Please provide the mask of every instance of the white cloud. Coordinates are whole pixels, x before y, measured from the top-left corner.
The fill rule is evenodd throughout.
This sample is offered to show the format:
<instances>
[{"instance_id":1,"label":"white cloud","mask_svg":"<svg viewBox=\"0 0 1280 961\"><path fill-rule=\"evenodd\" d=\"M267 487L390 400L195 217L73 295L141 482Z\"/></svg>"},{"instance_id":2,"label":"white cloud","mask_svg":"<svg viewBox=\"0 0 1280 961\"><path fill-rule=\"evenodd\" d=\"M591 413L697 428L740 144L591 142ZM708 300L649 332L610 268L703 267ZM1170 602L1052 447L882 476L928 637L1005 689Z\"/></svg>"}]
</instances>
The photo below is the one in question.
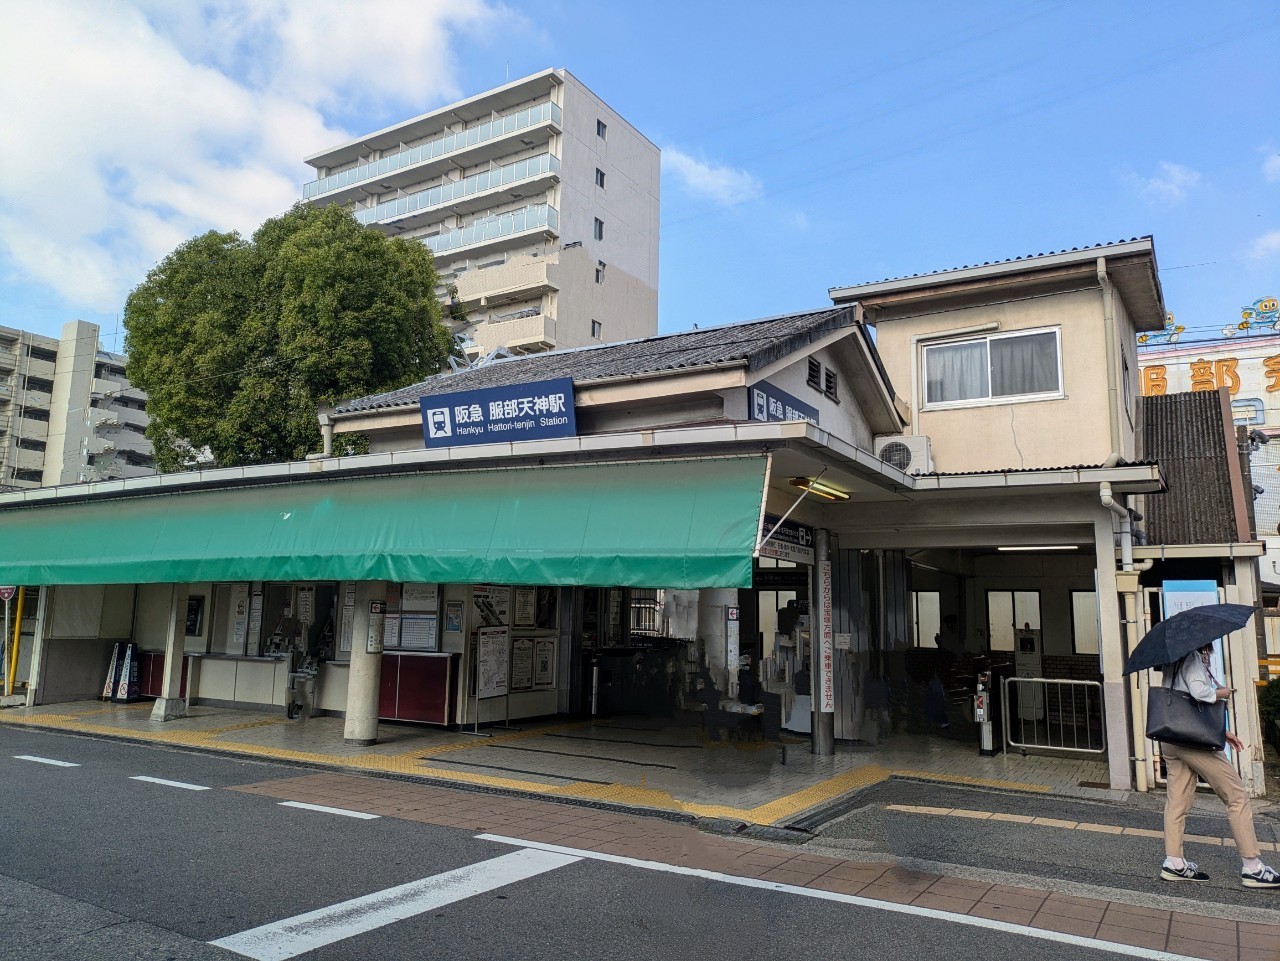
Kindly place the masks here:
<instances>
[{"instance_id":1,"label":"white cloud","mask_svg":"<svg viewBox=\"0 0 1280 961\"><path fill-rule=\"evenodd\" d=\"M662 151L662 165L679 179L690 192L727 206L733 205L758 198L763 190L760 180L746 171L728 166L716 166L697 159L675 148L664 147Z\"/></svg>"},{"instance_id":2,"label":"white cloud","mask_svg":"<svg viewBox=\"0 0 1280 961\"><path fill-rule=\"evenodd\" d=\"M1268 182L1280 182L1280 153L1270 155L1264 160L1262 168L1264 177Z\"/></svg>"},{"instance_id":3,"label":"white cloud","mask_svg":"<svg viewBox=\"0 0 1280 961\"><path fill-rule=\"evenodd\" d=\"M457 94L450 48L454 33L487 27L495 13L488 0L390 0L358 5L339 0L218 0L197 5L151 0L112 3L47 0L28 5L0 31L0 82L7 91L4 137L0 137L0 244L23 279L47 283L73 306L105 312L118 310L126 294L155 262L182 240L209 229L250 231L297 200L307 173L301 156L350 136L329 118L340 112L391 105L409 116Z\"/></svg>"},{"instance_id":4,"label":"white cloud","mask_svg":"<svg viewBox=\"0 0 1280 961\"><path fill-rule=\"evenodd\" d=\"M1255 259L1269 259L1280 255L1280 230L1272 230L1255 239L1250 248L1250 256Z\"/></svg>"},{"instance_id":5,"label":"white cloud","mask_svg":"<svg viewBox=\"0 0 1280 961\"><path fill-rule=\"evenodd\" d=\"M1158 165L1157 173L1150 177L1133 176L1133 180L1150 201L1173 205L1185 200L1188 192L1200 181L1200 173L1186 166L1162 160Z\"/></svg>"}]
</instances>

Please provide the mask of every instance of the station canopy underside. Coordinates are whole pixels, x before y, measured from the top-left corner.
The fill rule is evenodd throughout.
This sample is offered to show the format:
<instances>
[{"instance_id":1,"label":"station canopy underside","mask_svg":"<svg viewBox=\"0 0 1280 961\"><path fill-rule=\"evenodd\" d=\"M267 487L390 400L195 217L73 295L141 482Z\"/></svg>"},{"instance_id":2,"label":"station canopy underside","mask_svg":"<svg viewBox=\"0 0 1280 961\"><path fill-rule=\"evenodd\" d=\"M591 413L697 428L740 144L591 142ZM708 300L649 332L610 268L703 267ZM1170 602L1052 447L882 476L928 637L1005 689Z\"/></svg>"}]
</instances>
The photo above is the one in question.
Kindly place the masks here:
<instances>
[{"instance_id":1,"label":"station canopy underside","mask_svg":"<svg viewBox=\"0 0 1280 961\"><path fill-rule=\"evenodd\" d=\"M350 477L49 504L0 511L0 583L23 585L175 583L234 581L369 581L623 586L673 588L750 587L766 470L765 455L735 457Z\"/></svg>"}]
</instances>

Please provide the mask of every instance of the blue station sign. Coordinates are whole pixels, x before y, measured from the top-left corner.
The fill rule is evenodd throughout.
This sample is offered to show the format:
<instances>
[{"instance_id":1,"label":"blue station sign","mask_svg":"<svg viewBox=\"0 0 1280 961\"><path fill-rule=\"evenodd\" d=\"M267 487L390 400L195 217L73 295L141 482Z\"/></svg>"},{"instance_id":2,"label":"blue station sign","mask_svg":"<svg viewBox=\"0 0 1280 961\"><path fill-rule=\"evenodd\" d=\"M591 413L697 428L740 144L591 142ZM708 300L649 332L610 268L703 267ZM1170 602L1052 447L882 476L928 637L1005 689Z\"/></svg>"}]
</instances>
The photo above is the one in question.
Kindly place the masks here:
<instances>
[{"instance_id":1,"label":"blue station sign","mask_svg":"<svg viewBox=\"0 0 1280 961\"><path fill-rule=\"evenodd\" d=\"M434 448L576 436L573 385L571 377L420 397L425 447Z\"/></svg>"},{"instance_id":2,"label":"blue station sign","mask_svg":"<svg viewBox=\"0 0 1280 961\"><path fill-rule=\"evenodd\" d=\"M766 381L761 381L749 387L749 419L756 421L783 421L806 420L815 425L819 425L819 413L817 408L803 402Z\"/></svg>"}]
</instances>

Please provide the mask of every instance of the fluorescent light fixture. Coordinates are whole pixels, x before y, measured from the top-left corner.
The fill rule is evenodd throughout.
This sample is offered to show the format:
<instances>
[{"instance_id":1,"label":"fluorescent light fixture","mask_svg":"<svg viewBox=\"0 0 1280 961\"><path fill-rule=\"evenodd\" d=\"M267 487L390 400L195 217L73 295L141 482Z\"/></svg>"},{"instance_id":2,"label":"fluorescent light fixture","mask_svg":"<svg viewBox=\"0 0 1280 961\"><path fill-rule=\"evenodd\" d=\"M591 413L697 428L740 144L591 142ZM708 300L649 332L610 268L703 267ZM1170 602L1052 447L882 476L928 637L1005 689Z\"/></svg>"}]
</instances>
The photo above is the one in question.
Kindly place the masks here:
<instances>
[{"instance_id":1,"label":"fluorescent light fixture","mask_svg":"<svg viewBox=\"0 0 1280 961\"><path fill-rule=\"evenodd\" d=\"M999 546L997 550L1003 552L1036 552L1059 551L1073 551L1078 550L1078 545L1031 545L1029 546Z\"/></svg>"},{"instance_id":2,"label":"fluorescent light fixture","mask_svg":"<svg viewBox=\"0 0 1280 961\"><path fill-rule=\"evenodd\" d=\"M834 501L846 501L850 499L850 494L812 478L804 477L794 477L789 480L791 485L823 498Z\"/></svg>"}]
</instances>

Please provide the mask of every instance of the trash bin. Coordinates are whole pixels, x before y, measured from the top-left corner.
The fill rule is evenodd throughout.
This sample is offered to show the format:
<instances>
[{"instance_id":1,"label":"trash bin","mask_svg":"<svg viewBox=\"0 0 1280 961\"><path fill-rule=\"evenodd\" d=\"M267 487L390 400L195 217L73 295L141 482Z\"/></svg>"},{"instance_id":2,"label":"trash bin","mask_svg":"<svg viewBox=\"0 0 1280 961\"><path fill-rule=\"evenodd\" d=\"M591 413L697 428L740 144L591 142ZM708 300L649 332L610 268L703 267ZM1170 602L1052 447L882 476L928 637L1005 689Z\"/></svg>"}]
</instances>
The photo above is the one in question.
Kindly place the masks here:
<instances>
[{"instance_id":1,"label":"trash bin","mask_svg":"<svg viewBox=\"0 0 1280 961\"><path fill-rule=\"evenodd\" d=\"M314 707L316 680L316 674L312 672L291 672L288 676L285 707L287 719L304 721L311 716Z\"/></svg>"}]
</instances>

